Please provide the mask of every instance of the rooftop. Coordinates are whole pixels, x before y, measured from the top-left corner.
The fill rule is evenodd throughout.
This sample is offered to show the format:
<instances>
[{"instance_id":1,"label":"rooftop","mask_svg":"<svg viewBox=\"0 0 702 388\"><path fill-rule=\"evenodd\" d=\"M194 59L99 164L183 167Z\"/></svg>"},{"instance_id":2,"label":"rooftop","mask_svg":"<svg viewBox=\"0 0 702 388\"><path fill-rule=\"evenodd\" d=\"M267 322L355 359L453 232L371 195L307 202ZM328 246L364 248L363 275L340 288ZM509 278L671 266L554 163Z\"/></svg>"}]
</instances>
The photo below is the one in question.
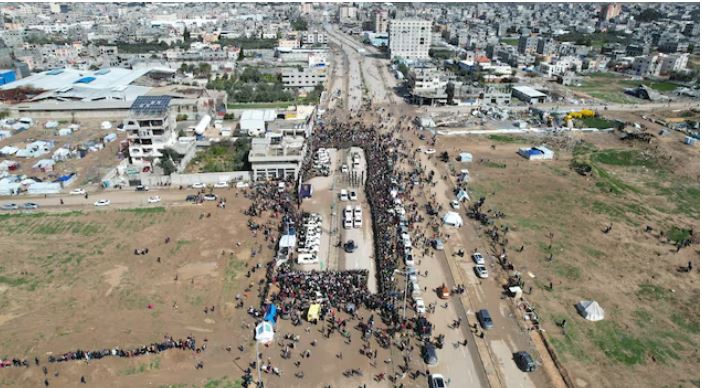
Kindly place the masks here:
<instances>
[{"instance_id":1,"label":"rooftop","mask_svg":"<svg viewBox=\"0 0 702 388\"><path fill-rule=\"evenodd\" d=\"M159 115L165 113L168 109L172 97L168 96L140 96L135 99L130 108L130 113L141 115L152 115L150 114Z\"/></svg>"}]
</instances>

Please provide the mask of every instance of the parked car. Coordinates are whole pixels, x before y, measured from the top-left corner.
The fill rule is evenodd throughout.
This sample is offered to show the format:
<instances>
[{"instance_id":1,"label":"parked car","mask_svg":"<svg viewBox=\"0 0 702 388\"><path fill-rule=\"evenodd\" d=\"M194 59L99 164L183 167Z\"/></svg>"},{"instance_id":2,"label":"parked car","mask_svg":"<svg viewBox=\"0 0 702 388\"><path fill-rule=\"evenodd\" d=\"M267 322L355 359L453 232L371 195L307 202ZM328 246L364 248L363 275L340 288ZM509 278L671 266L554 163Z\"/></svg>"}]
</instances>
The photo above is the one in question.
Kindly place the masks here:
<instances>
[{"instance_id":1,"label":"parked car","mask_svg":"<svg viewBox=\"0 0 702 388\"><path fill-rule=\"evenodd\" d=\"M215 189L216 188L227 188L229 187L229 183L225 181L221 181L214 184Z\"/></svg>"},{"instance_id":2,"label":"parked car","mask_svg":"<svg viewBox=\"0 0 702 388\"><path fill-rule=\"evenodd\" d=\"M362 219L360 218L354 218L353 223L353 228L361 228L362 226Z\"/></svg>"},{"instance_id":3,"label":"parked car","mask_svg":"<svg viewBox=\"0 0 702 388\"><path fill-rule=\"evenodd\" d=\"M343 223L343 227L346 229L351 229L353 226L353 222L351 218L345 218Z\"/></svg>"},{"instance_id":4,"label":"parked car","mask_svg":"<svg viewBox=\"0 0 702 388\"><path fill-rule=\"evenodd\" d=\"M342 189L340 192L339 197L340 201L348 201L349 199L348 195L348 191L346 189Z\"/></svg>"},{"instance_id":5,"label":"parked car","mask_svg":"<svg viewBox=\"0 0 702 388\"><path fill-rule=\"evenodd\" d=\"M425 363L430 366L434 366L438 364L438 358L435 347L430 341L426 341L423 346L421 351L422 357Z\"/></svg>"},{"instance_id":6,"label":"parked car","mask_svg":"<svg viewBox=\"0 0 702 388\"><path fill-rule=\"evenodd\" d=\"M204 183L200 182L197 182L192 185L192 188L198 189L202 189L207 187L206 186Z\"/></svg>"},{"instance_id":7,"label":"parked car","mask_svg":"<svg viewBox=\"0 0 702 388\"><path fill-rule=\"evenodd\" d=\"M485 263L484 257L478 252L476 252L472 254L472 257L475 263L480 265L484 265Z\"/></svg>"},{"instance_id":8,"label":"parked car","mask_svg":"<svg viewBox=\"0 0 702 388\"><path fill-rule=\"evenodd\" d=\"M217 196L214 194L205 194L204 196L203 194L203 199L207 201L213 201L217 200Z\"/></svg>"},{"instance_id":9,"label":"parked car","mask_svg":"<svg viewBox=\"0 0 702 388\"><path fill-rule=\"evenodd\" d=\"M348 173L349 171L348 166L346 164L342 164L341 168L341 172L344 173Z\"/></svg>"},{"instance_id":10,"label":"parked car","mask_svg":"<svg viewBox=\"0 0 702 388\"><path fill-rule=\"evenodd\" d=\"M140 185L136 186L135 192L136 191L149 191L149 190L148 186L143 185Z\"/></svg>"},{"instance_id":11,"label":"parked car","mask_svg":"<svg viewBox=\"0 0 702 388\"><path fill-rule=\"evenodd\" d=\"M493 322L488 310L486 309L480 309L476 314L478 320L482 328L487 330L493 328Z\"/></svg>"},{"instance_id":12,"label":"parked car","mask_svg":"<svg viewBox=\"0 0 702 388\"><path fill-rule=\"evenodd\" d=\"M450 204L451 208L455 209L459 209L460 205L458 201L456 200L452 200Z\"/></svg>"},{"instance_id":13,"label":"parked car","mask_svg":"<svg viewBox=\"0 0 702 388\"><path fill-rule=\"evenodd\" d=\"M476 274L479 278L488 278L488 273L487 268L483 265L477 265L473 267Z\"/></svg>"},{"instance_id":14,"label":"parked car","mask_svg":"<svg viewBox=\"0 0 702 388\"><path fill-rule=\"evenodd\" d=\"M430 155L436 153L436 150L432 148L428 148L423 151L424 153Z\"/></svg>"},{"instance_id":15,"label":"parked car","mask_svg":"<svg viewBox=\"0 0 702 388\"><path fill-rule=\"evenodd\" d=\"M109 206L111 202L109 201L111 200L104 199L100 199L93 204L96 206L101 207L105 206Z\"/></svg>"},{"instance_id":16,"label":"parked car","mask_svg":"<svg viewBox=\"0 0 702 388\"><path fill-rule=\"evenodd\" d=\"M80 188L77 188L72 190L68 193L71 195L85 195L86 191L84 189Z\"/></svg>"},{"instance_id":17,"label":"parked car","mask_svg":"<svg viewBox=\"0 0 702 388\"><path fill-rule=\"evenodd\" d=\"M237 182L235 186L238 189L242 189L250 187L248 182Z\"/></svg>"},{"instance_id":18,"label":"parked car","mask_svg":"<svg viewBox=\"0 0 702 388\"><path fill-rule=\"evenodd\" d=\"M432 244L435 250L442 250L444 249L444 245L443 241L439 239L434 239L436 240L432 240Z\"/></svg>"},{"instance_id":19,"label":"parked car","mask_svg":"<svg viewBox=\"0 0 702 388\"><path fill-rule=\"evenodd\" d=\"M352 218L353 216L353 210L351 206L349 205L347 205L344 210L344 217L347 218Z\"/></svg>"},{"instance_id":20,"label":"parked car","mask_svg":"<svg viewBox=\"0 0 702 388\"><path fill-rule=\"evenodd\" d=\"M536 369L536 364L534 360L531 355L527 352L523 351L520 351L514 354L514 359L517 365L522 371L527 372L534 372Z\"/></svg>"},{"instance_id":21,"label":"parked car","mask_svg":"<svg viewBox=\"0 0 702 388\"><path fill-rule=\"evenodd\" d=\"M153 203L157 203L161 202L161 200L159 196L152 196L148 198L147 202L153 204Z\"/></svg>"},{"instance_id":22,"label":"parked car","mask_svg":"<svg viewBox=\"0 0 702 388\"><path fill-rule=\"evenodd\" d=\"M356 191L352 190L350 191L349 192L349 199L352 201L356 201L358 199Z\"/></svg>"},{"instance_id":23,"label":"parked car","mask_svg":"<svg viewBox=\"0 0 702 388\"><path fill-rule=\"evenodd\" d=\"M415 300L415 309L418 314L425 314L426 312L426 307L424 302L422 298L418 298L416 299Z\"/></svg>"},{"instance_id":24,"label":"parked car","mask_svg":"<svg viewBox=\"0 0 702 388\"><path fill-rule=\"evenodd\" d=\"M190 194L192 195L187 195L185 200L188 202L195 202L197 199L197 195L196 195Z\"/></svg>"},{"instance_id":25,"label":"parked car","mask_svg":"<svg viewBox=\"0 0 702 388\"><path fill-rule=\"evenodd\" d=\"M439 374L432 374L430 377L430 388L446 388L447 385L443 376Z\"/></svg>"},{"instance_id":26,"label":"parked car","mask_svg":"<svg viewBox=\"0 0 702 388\"><path fill-rule=\"evenodd\" d=\"M24 203L22 206L23 208L28 210L37 209L39 208L39 205L35 203L27 202L29 203Z\"/></svg>"},{"instance_id":27,"label":"parked car","mask_svg":"<svg viewBox=\"0 0 702 388\"><path fill-rule=\"evenodd\" d=\"M2 206L2 210L17 210L18 208L17 204L13 203L7 203L9 204L5 204Z\"/></svg>"}]
</instances>

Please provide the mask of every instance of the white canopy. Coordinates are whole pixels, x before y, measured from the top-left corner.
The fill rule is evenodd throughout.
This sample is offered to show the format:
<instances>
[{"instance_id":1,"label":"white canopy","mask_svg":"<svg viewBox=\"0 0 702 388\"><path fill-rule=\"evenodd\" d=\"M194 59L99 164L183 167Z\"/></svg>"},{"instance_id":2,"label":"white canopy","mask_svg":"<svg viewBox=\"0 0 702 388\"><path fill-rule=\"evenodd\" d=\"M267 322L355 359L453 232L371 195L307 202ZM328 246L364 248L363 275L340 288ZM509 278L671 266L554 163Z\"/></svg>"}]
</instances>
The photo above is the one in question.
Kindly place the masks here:
<instances>
[{"instance_id":1,"label":"white canopy","mask_svg":"<svg viewBox=\"0 0 702 388\"><path fill-rule=\"evenodd\" d=\"M444 215L443 220L444 224L451 225L456 227L460 227L463 225L463 221L461 217L458 213L454 212L448 212Z\"/></svg>"},{"instance_id":2,"label":"white canopy","mask_svg":"<svg viewBox=\"0 0 702 388\"><path fill-rule=\"evenodd\" d=\"M603 320L605 312L603 308L599 305L597 301L592 301L582 300L577 305L577 309L581 316L590 321L596 321Z\"/></svg>"},{"instance_id":3,"label":"white canopy","mask_svg":"<svg viewBox=\"0 0 702 388\"><path fill-rule=\"evenodd\" d=\"M257 342L263 343L267 343L271 342L274 338L274 334L273 327L270 322L264 321L255 327L255 338Z\"/></svg>"},{"instance_id":4,"label":"white canopy","mask_svg":"<svg viewBox=\"0 0 702 388\"><path fill-rule=\"evenodd\" d=\"M297 244L296 240L296 236L292 235L283 235L280 240L279 246L282 248L285 247L292 248L296 246Z\"/></svg>"}]
</instances>

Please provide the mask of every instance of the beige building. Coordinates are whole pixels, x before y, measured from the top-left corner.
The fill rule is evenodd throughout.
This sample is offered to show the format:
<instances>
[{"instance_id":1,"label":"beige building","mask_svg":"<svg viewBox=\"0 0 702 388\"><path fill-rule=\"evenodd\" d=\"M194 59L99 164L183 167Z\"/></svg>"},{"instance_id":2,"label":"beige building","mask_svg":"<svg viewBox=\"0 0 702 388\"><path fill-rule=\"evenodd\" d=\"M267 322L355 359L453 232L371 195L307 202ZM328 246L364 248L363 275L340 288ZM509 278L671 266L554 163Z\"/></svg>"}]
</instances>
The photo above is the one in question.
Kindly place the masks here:
<instances>
[{"instance_id":1,"label":"beige building","mask_svg":"<svg viewBox=\"0 0 702 388\"><path fill-rule=\"evenodd\" d=\"M399 57L406 60L416 60L429 59L429 51L431 43L431 21L416 19L402 19L400 20L391 20L389 24L389 47L392 58Z\"/></svg>"}]
</instances>

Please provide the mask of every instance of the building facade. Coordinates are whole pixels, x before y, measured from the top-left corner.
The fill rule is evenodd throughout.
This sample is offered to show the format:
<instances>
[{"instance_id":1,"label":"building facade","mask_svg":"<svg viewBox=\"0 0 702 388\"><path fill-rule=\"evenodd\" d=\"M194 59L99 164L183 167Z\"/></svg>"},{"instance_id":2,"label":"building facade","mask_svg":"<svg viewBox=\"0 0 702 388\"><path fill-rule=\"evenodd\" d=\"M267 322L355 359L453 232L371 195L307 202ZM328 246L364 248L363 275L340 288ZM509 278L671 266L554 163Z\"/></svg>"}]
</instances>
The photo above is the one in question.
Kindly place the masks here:
<instances>
[{"instance_id":1,"label":"building facade","mask_svg":"<svg viewBox=\"0 0 702 388\"><path fill-rule=\"evenodd\" d=\"M403 19L399 20L392 20L389 25L389 45L390 53L392 58L398 57L407 60L418 60L429 59L429 52L431 41L431 21L415 19Z\"/></svg>"},{"instance_id":2,"label":"building facade","mask_svg":"<svg viewBox=\"0 0 702 388\"><path fill-rule=\"evenodd\" d=\"M131 106L127 118L123 120L123 127L126 132L129 143L130 164L140 167L142 172L151 172L162 156L161 150L174 144L177 136L176 131L175 114L170 108L171 97L163 96L142 96L137 98Z\"/></svg>"},{"instance_id":3,"label":"building facade","mask_svg":"<svg viewBox=\"0 0 702 388\"><path fill-rule=\"evenodd\" d=\"M307 147L304 137L292 137L274 133L268 133L265 137L252 139L251 149L249 152L248 158L252 168L254 180L283 179L296 179L299 173L302 161L305 155Z\"/></svg>"}]
</instances>

